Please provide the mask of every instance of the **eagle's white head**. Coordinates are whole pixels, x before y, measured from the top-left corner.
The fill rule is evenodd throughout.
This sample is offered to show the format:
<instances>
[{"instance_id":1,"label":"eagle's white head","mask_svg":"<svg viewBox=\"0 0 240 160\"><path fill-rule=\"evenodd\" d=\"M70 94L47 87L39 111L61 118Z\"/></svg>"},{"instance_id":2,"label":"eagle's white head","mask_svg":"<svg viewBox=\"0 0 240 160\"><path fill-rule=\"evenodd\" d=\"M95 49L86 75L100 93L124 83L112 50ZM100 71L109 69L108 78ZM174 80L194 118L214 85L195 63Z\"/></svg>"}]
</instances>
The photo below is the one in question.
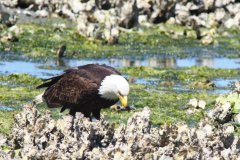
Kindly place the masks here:
<instances>
[{"instance_id":1,"label":"eagle's white head","mask_svg":"<svg viewBox=\"0 0 240 160\"><path fill-rule=\"evenodd\" d=\"M126 79L120 75L109 75L111 76L106 76L101 83L101 85L99 89L99 93L103 99L104 98L110 100L115 100L119 99L121 102L122 106L127 106L127 97L129 93L129 85Z\"/></svg>"}]
</instances>

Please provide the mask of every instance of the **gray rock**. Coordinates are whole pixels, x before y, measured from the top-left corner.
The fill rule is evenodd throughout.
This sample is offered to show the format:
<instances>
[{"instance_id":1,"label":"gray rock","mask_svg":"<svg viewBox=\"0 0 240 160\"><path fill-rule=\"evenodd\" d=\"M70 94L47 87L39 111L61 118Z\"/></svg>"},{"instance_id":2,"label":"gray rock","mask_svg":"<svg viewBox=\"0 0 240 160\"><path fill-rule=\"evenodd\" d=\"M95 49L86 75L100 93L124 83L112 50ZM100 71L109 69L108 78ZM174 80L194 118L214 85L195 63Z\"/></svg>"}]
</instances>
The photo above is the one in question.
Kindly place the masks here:
<instances>
[{"instance_id":1,"label":"gray rock","mask_svg":"<svg viewBox=\"0 0 240 160\"><path fill-rule=\"evenodd\" d=\"M224 9L222 8L220 8L216 10L215 13L215 17L217 21L220 21L225 17L226 13Z\"/></svg>"},{"instance_id":2,"label":"gray rock","mask_svg":"<svg viewBox=\"0 0 240 160\"><path fill-rule=\"evenodd\" d=\"M239 125L240 125L240 113L237 114L233 116L235 117L233 118L235 123Z\"/></svg>"},{"instance_id":3,"label":"gray rock","mask_svg":"<svg viewBox=\"0 0 240 160\"><path fill-rule=\"evenodd\" d=\"M190 17L189 9L188 7L183 5L177 4L175 8L176 12L175 10L176 16L176 23L180 24L185 23L187 22L189 15Z\"/></svg>"},{"instance_id":4,"label":"gray rock","mask_svg":"<svg viewBox=\"0 0 240 160\"><path fill-rule=\"evenodd\" d=\"M1 11L1 7L0 10L0 23L1 23L7 26L8 27L10 27L14 25L15 23L16 25L17 18L18 17L14 15L7 12Z\"/></svg>"},{"instance_id":5,"label":"gray rock","mask_svg":"<svg viewBox=\"0 0 240 160\"><path fill-rule=\"evenodd\" d=\"M227 102L223 104L218 104L217 102L216 107L216 108L210 111L209 110L208 116L212 119L217 121L221 123L225 123L230 121L232 117L231 110L231 104L228 102Z\"/></svg>"},{"instance_id":6,"label":"gray rock","mask_svg":"<svg viewBox=\"0 0 240 160\"><path fill-rule=\"evenodd\" d=\"M138 11L137 4L137 0L123 0L121 4L121 5L117 6L119 7L119 14L120 12L119 19L119 26L124 27L122 28L126 28L128 29L133 27L137 25L138 23Z\"/></svg>"},{"instance_id":7,"label":"gray rock","mask_svg":"<svg viewBox=\"0 0 240 160\"><path fill-rule=\"evenodd\" d=\"M213 39L212 35L208 34L201 39L201 43L205 45L209 45L214 43L214 39Z\"/></svg>"},{"instance_id":8,"label":"gray rock","mask_svg":"<svg viewBox=\"0 0 240 160\"><path fill-rule=\"evenodd\" d=\"M39 11L35 11L37 12L35 13L37 17L49 17L49 12L45 10L37 10Z\"/></svg>"},{"instance_id":9,"label":"gray rock","mask_svg":"<svg viewBox=\"0 0 240 160\"><path fill-rule=\"evenodd\" d=\"M18 2L18 0L1 0L0 3L1 4L2 4L9 7L13 7L17 6Z\"/></svg>"},{"instance_id":10,"label":"gray rock","mask_svg":"<svg viewBox=\"0 0 240 160\"><path fill-rule=\"evenodd\" d=\"M0 134L0 147L4 146L7 140L6 136Z\"/></svg>"},{"instance_id":11,"label":"gray rock","mask_svg":"<svg viewBox=\"0 0 240 160\"><path fill-rule=\"evenodd\" d=\"M237 22L232 18L228 19L224 24L224 25L226 28L230 28L238 26L238 22Z\"/></svg>"},{"instance_id":12,"label":"gray rock","mask_svg":"<svg viewBox=\"0 0 240 160\"><path fill-rule=\"evenodd\" d=\"M203 0L204 4L205 11L206 10L210 10L208 9L214 8L214 4L215 0Z\"/></svg>"},{"instance_id":13,"label":"gray rock","mask_svg":"<svg viewBox=\"0 0 240 160\"><path fill-rule=\"evenodd\" d=\"M230 4L226 6L227 10L231 15L235 15L240 12L240 3L236 3L234 4Z\"/></svg>"},{"instance_id":14,"label":"gray rock","mask_svg":"<svg viewBox=\"0 0 240 160\"><path fill-rule=\"evenodd\" d=\"M218 8L223 7L233 2L235 2L235 0L216 0L215 3L215 7L220 7Z\"/></svg>"},{"instance_id":15,"label":"gray rock","mask_svg":"<svg viewBox=\"0 0 240 160\"><path fill-rule=\"evenodd\" d=\"M148 22L148 18L147 15L139 15L138 20L138 21L140 25L144 25Z\"/></svg>"}]
</instances>

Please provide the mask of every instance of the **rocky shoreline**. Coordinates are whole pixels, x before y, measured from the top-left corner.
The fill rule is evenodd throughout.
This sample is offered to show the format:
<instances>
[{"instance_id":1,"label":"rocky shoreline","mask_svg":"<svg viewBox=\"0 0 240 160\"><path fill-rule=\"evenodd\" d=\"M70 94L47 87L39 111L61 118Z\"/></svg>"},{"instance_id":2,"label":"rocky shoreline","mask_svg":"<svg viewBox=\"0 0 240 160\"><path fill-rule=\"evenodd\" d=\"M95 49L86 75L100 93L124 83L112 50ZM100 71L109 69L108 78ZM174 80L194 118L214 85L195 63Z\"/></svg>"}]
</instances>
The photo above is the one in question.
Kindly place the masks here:
<instances>
[{"instance_id":1,"label":"rocky shoreline","mask_svg":"<svg viewBox=\"0 0 240 160\"><path fill-rule=\"evenodd\" d=\"M240 23L240 2L233 0L199 0L185 1L187 0L179 1L174 0L166 1L162 0L158 1L152 0L126 0L122 1L116 0L65 0L61 1L55 0L51 1L45 0L2 0L0 3L2 12L11 10L11 15L16 15L23 14L27 16L40 17L52 17L57 16L69 18L77 23L78 32L82 35L88 37L106 40L109 43L117 43L120 32L126 29L130 29L137 26L153 26L160 23L168 23L182 25L194 29L196 33L195 37L199 39L206 37L203 43L210 44L214 41L207 42L212 38L211 36L215 33L217 29L222 27L227 28L235 28L239 29ZM206 28L210 30L207 34L200 31L200 28Z\"/></svg>"},{"instance_id":2,"label":"rocky shoreline","mask_svg":"<svg viewBox=\"0 0 240 160\"><path fill-rule=\"evenodd\" d=\"M75 119L71 116L66 115L57 120L51 117L50 112L40 113L37 108L26 104L23 109L15 118L15 123L13 127L12 132L8 137L1 137L0 146L3 150L0 153L0 159L44 159L48 156L48 159L238 159L240 156L240 140L237 131L240 123L239 94L239 83L237 89L228 95L220 96L216 99L215 108L208 111L203 119L195 126L191 127L184 123L170 124L164 124L159 127L152 126L150 119L150 110L147 106L140 112L136 112L128 120L127 124L122 124L117 127L110 123L104 118L99 121L91 122L81 114L77 114Z\"/></svg>"}]
</instances>

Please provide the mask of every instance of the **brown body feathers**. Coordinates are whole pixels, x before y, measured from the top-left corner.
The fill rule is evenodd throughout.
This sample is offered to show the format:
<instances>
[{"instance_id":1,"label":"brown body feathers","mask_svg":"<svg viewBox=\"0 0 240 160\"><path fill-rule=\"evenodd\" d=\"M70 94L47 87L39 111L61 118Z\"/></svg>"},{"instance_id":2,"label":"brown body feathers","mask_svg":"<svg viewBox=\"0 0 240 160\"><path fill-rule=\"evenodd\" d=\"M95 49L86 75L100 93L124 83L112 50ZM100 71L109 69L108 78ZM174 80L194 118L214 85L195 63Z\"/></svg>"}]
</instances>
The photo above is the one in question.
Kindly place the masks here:
<instances>
[{"instance_id":1,"label":"brown body feathers","mask_svg":"<svg viewBox=\"0 0 240 160\"><path fill-rule=\"evenodd\" d=\"M87 118L93 116L98 119L100 118L100 112L101 108L105 108L109 107L118 101L109 100L99 97L98 90L100 86L103 79L107 76L112 74L116 74L121 75L118 71L111 67L104 65L92 64L81 66L66 70L63 74L55 77L50 78L45 80L46 82L38 86L37 88L47 87L43 95L43 99L47 102L48 107L62 107L61 111L64 111L66 109L70 109L70 114L74 116L76 112L82 112Z\"/></svg>"}]
</instances>

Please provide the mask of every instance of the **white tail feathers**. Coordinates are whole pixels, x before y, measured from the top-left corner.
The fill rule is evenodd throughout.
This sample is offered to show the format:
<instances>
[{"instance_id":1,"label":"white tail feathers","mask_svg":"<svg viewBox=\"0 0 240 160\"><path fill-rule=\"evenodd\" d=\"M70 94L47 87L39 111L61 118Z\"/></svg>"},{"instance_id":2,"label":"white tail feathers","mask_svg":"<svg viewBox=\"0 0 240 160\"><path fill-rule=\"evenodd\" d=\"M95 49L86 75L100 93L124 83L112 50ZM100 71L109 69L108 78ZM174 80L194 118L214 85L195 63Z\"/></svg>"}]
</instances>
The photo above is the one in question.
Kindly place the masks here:
<instances>
[{"instance_id":1,"label":"white tail feathers","mask_svg":"<svg viewBox=\"0 0 240 160\"><path fill-rule=\"evenodd\" d=\"M34 106L35 105L39 104L43 102L43 98L42 97L44 93L40 93L42 94L37 95L32 102L33 102Z\"/></svg>"}]
</instances>

